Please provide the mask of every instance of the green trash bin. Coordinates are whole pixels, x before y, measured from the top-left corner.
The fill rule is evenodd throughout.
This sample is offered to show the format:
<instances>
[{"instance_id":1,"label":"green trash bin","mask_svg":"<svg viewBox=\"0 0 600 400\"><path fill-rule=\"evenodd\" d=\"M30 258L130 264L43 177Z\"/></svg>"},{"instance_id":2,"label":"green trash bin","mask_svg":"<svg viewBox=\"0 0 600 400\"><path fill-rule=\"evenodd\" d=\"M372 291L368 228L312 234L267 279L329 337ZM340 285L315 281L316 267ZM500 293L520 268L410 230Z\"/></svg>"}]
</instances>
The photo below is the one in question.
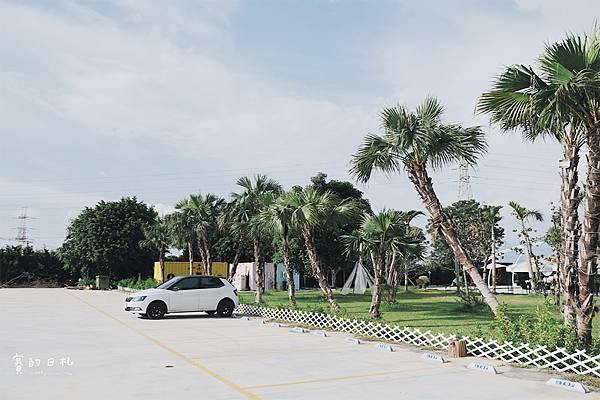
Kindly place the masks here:
<instances>
[{"instance_id":1,"label":"green trash bin","mask_svg":"<svg viewBox=\"0 0 600 400\"><path fill-rule=\"evenodd\" d=\"M99 289L108 289L109 287L109 277L105 275L100 275L96 276L96 288Z\"/></svg>"}]
</instances>

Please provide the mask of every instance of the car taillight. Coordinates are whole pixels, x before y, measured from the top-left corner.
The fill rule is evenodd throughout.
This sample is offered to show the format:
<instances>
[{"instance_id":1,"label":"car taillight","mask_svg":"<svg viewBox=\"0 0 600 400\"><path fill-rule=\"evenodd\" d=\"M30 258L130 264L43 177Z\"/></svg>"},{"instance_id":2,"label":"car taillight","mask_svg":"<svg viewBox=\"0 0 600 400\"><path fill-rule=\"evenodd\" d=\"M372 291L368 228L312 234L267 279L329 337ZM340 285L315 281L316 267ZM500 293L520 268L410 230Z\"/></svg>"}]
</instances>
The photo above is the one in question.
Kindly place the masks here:
<instances>
[{"instance_id":1,"label":"car taillight","mask_svg":"<svg viewBox=\"0 0 600 400\"><path fill-rule=\"evenodd\" d=\"M234 293L237 297L238 293L237 295L237 289L234 289Z\"/></svg>"}]
</instances>

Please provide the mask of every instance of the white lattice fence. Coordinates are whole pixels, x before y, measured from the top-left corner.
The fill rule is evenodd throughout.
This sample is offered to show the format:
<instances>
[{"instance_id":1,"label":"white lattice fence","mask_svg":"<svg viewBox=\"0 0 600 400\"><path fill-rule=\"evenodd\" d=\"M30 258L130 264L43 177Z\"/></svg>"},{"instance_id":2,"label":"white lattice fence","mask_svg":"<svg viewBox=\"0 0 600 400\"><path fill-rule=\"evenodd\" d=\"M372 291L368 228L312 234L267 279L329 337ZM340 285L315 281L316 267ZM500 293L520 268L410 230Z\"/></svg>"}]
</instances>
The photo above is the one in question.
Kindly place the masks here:
<instances>
[{"instance_id":1,"label":"white lattice fence","mask_svg":"<svg viewBox=\"0 0 600 400\"><path fill-rule=\"evenodd\" d=\"M368 336L380 339L442 349L447 349L449 340L456 339L455 335L434 334L430 331L422 332L417 328L410 328L370 321L357 320L326 314L284 309L274 309L245 304L241 304L236 308L235 313L258 316L276 320L300 323L315 327ZM594 356L587 355L585 350L579 350L574 353L569 353L561 347L551 351L545 346L531 348L529 344L514 344L510 342L499 343L494 340L487 342L479 338L462 337L467 341L467 352L474 356L496 359L520 364L552 369L563 372L572 372L583 375L590 374L600 376L600 355Z\"/></svg>"}]
</instances>

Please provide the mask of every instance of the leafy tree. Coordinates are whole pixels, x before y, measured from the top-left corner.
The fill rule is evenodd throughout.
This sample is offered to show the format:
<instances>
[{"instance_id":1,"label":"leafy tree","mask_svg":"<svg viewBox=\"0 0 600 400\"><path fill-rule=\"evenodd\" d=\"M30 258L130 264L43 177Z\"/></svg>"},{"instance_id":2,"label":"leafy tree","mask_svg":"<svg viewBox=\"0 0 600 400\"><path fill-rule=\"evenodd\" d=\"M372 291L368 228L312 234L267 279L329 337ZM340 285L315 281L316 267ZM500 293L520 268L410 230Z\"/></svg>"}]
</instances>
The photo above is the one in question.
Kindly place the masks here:
<instances>
[{"instance_id":1,"label":"leafy tree","mask_svg":"<svg viewBox=\"0 0 600 400\"><path fill-rule=\"evenodd\" d=\"M188 251L189 271L190 275L193 274L193 266L194 254L193 247L198 238L198 234L196 230L195 214L191 213L190 209L185 207L187 199L182 199L176 206L177 211L166 216L166 221L171 239L172 244L176 249Z\"/></svg>"},{"instance_id":2,"label":"leafy tree","mask_svg":"<svg viewBox=\"0 0 600 400\"><path fill-rule=\"evenodd\" d=\"M444 213L442 206L433 188L432 182L427 171L427 167L439 168L457 161L464 161L470 164L475 164L477 157L487 149L483 132L477 127L464 128L457 125L442 124L441 118L443 108L436 98L427 97L421 106L417 107L413 113L402 106L384 109L381 114L383 135L367 134L351 162L351 172L359 181L368 182L375 171L379 170L385 173L399 172L402 168L407 172L421 199L432 218L434 231L441 233L464 268L469 274L491 309L495 312L499 302L486 285L469 256L465 251L451 222Z\"/></svg>"},{"instance_id":3,"label":"leafy tree","mask_svg":"<svg viewBox=\"0 0 600 400\"><path fill-rule=\"evenodd\" d=\"M139 248L139 242L144 239L142 227L153 222L157 214L153 209L137 199L126 197L117 202L109 202L101 201L93 208L86 207L67 227L67 237L60 250L61 257L67 269L74 272L78 272L86 277L102 274L108 275L113 279L118 280L140 274L147 275L151 272L153 263L157 256L157 250Z\"/></svg>"},{"instance_id":4,"label":"leafy tree","mask_svg":"<svg viewBox=\"0 0 600 400\"><path fill-rule=\"evenodd\" d=\"M481 204L475 200L461 200L443 209L445 213L451 221L455 229L461 244L477 268L485 268L488 259L495 243L501 244L505 229L497 225L498 220L491 225L488 215L494 210L498 211L499 207ZM432 221L430 220L429 231L433 237L433 250L430 255L430 260L445 269L454 270L455 266L455 258L454 253L443 236L437 237L431 227Z\"/></svg>"},{"instance_id":5,"label":"leafy tree","mask_svg":"<svg viewBox=\"0 0 600 400\"><path fill-rule=\"evenodd\" d=\"M40 280L54 282L66 282L73 278L69 270L65 270L58 251L45 249L47 248L35 250L30 246L23 246L19 245L15 246L8 245L0 249L0 283L5 284L22 284L36 280Z\"/></svg>"}]
</instances>

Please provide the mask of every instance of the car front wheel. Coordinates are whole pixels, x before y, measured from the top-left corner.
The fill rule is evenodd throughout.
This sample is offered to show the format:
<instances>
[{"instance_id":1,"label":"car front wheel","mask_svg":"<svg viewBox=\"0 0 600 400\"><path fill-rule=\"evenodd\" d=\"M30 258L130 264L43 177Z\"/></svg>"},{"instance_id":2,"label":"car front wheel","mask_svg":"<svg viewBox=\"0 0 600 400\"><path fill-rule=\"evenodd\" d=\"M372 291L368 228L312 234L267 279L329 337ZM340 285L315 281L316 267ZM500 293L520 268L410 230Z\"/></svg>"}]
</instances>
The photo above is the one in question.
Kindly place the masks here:
<instances>
[{"instance_id":1,"label":"car front wheel","mask_svg":"<svg viewBox=\"0 0 600 400\"><path fill-rule=\"evenodd\" d=\"M234 302L229 299L224 299L218 304L217 311L218 315L222 317L229 317L232 315L234 308Z\"/></svg>"},{"instance_id":2,"label":"car front wheel","mask_svg":"<svg viewBox=\"0 0 600 400\"><path fill-rule=\"evenodd\" d=\"M160 319L164 316L166 312L166 308L165 304L159 301L155 301L148 306L147 311L147 316L152 319Z\"/></svg>"}]
</instances>

